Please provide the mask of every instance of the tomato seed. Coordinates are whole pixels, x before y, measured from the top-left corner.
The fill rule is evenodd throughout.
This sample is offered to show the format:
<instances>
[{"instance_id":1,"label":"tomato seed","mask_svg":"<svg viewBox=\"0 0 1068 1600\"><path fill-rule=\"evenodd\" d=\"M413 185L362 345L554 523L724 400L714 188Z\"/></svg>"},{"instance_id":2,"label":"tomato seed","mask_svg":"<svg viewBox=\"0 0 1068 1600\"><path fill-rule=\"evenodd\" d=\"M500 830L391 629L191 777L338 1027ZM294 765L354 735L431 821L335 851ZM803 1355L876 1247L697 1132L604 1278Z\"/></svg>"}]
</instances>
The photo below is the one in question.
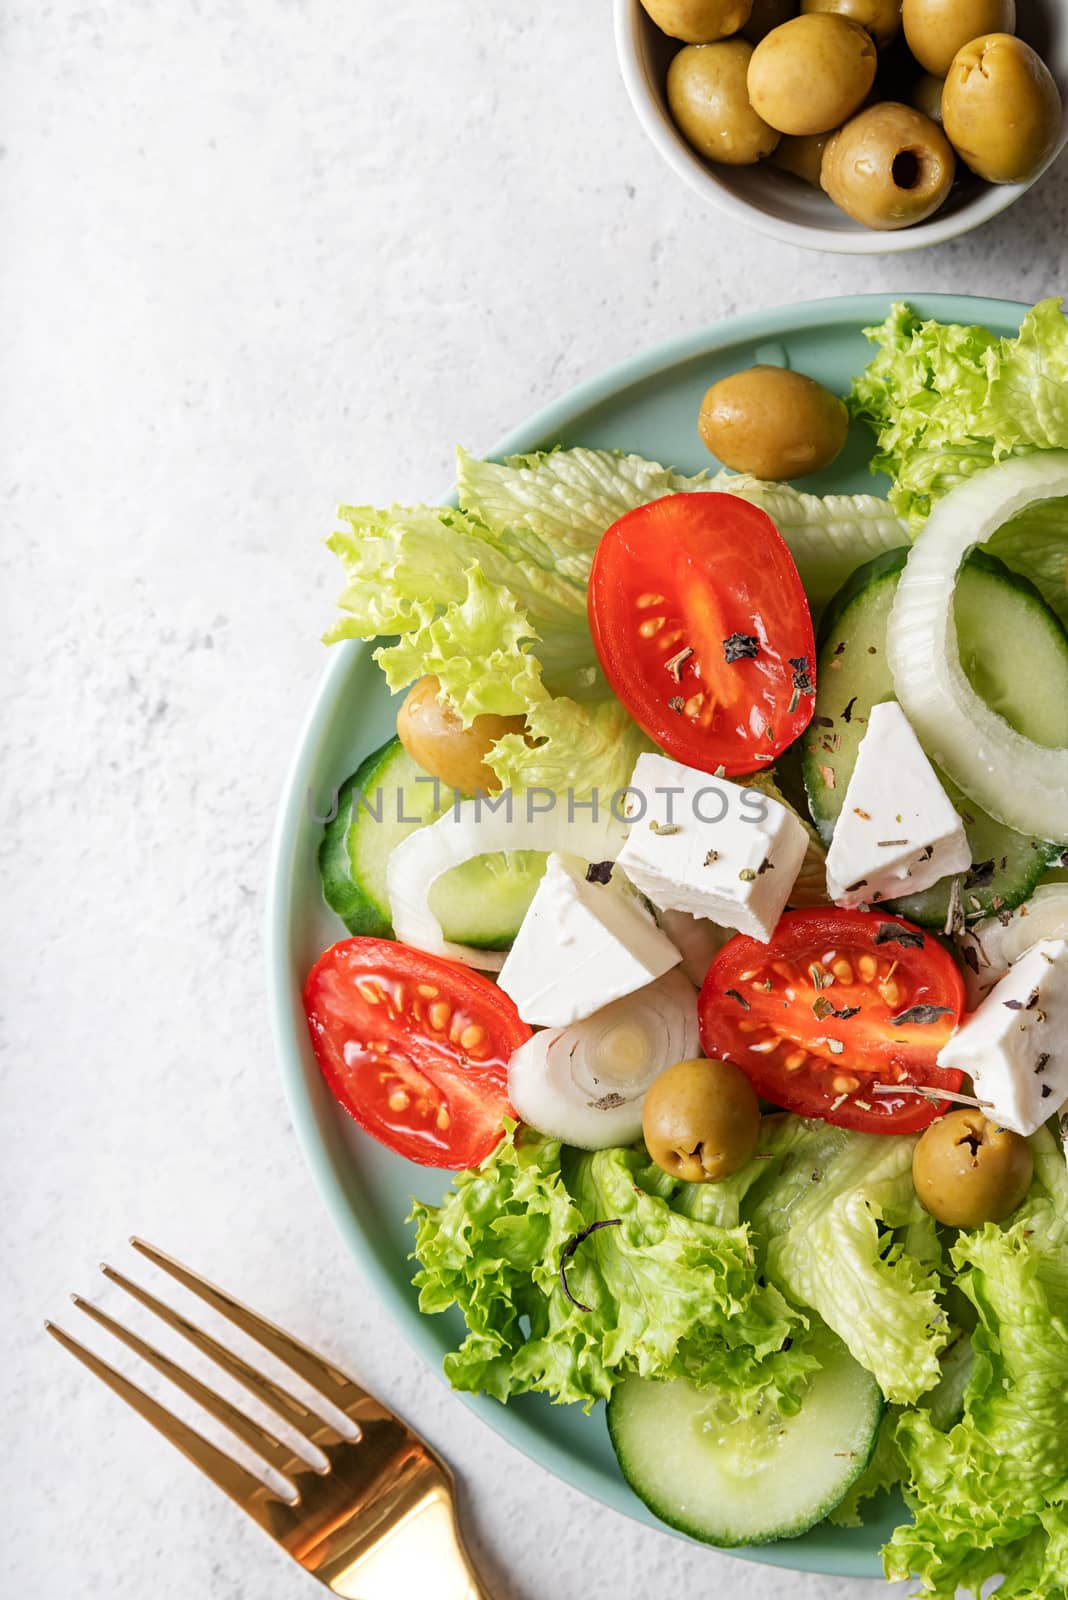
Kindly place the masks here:
<instances>
[{"instance_id":1,"label":"tomato seed","mask_svg":"<svg viewBox=\"0 0 1068 1600\"><path fill-rule=\"evenodd\" d=\"M438 1129L443 1132L447 1131L450 1125L451 1119L447 1109L442 1105L438 1110L436 1118L436 1124Z\"/></svg>"},{"instance_id":2,"label":"tomato seed","mask_svg":"<svg viewBox=\"0 0 1068 1600\"><path fill-rule=\"evenodd\" d=\"M638 629L640 637L647 639L653 637L663 626L665 619L662 615L643 620Z\"/></svg>"},{"instance_id":3,"label":"tomato seed","mask_svg":"<svg viewBox=\"0 0 1068 1600\"><path fill-rule=\"evenodd\" d=\"M866 982L871 982L875 977L878 970L878 964L875 958L865 953L858 959L858 966L861 978Z\"/></svg>"},{"instance_id":4,"label":"tomato seed","mask_svg":"<svg viewBox=\"0 0 1068 1600\"><path fill-rule=\"evenodd\" d=\"M705 696L703 692L699 692L688 699L684 705L684 714L692 718L698 716L704 704Z\"/></svg>"},{"instance_id":5,"label":"tomato seed","mask_svg":"<svg viewBox=\"0 0 1068 1600\"><path fill-rule=\"evenodd\" d=\"M835 961L830 969L842 984L852 984L854 977L852 966L848 961L843 958Z\"/></svg>"},{"instance_id":6,"label":"tomato seed","mask_svg":"<svg viewBox=\"0 0 1068 1600\"><path fill-rule=\"evenodd\" d=\"M786 1057L784 1061L784 1065L787 1070L792 1072L798 1070L804 1065L807 1058L807 1052L803 1050L796 1050Z\"/></svg>"},{"instance_id":7,"label":"tomato seed","mask_svg":"<svg viewBox=\"0 0 1068 1600\"><path fill-rule=\"evenodd\" d=\"M879 993L888 1007L893 1008L897 1006L901 997L899 986L896 981L887 978L879 986Z\"/></svg>"},{"instance_id":8,"label":"tomato seed","mask_svg":"<svg viewBox=\"0 0 1068 1600\"><path fill-rule=\"evenodd\" d=\"M382 989L378 984L366 979L358 978L356 982L357 991L365 1002L372 1005L379 1004L383 997Z\"/></svg>"},{"instance_id":9,"label":"tomato seed","mask_svg":"<svg viewBox=\"0 0 1068 1600\"><path fill-rule=\"evenodd\" d=\"M448 1025L451 1015L451 1009L446 1001L436 1001L429 1006L428 1015L431 1027L437 1031L444 1031Z\"/></svg>"},{"instance_id":10,"label":"tomato seed","mask_svg":"<svg viewBox=\"0 0 1068 1600\"><path fill-rule=\"evenodd\" d=\"M665 603L666 598L664 595L650 592L640 595L635 602L638 609L647 609L655 605L661 604Z\"/></svg>"},{"instance_id":11,"label":"tomato seed","mask_svg":"<svg viewBox=\"0 0 1068 1600\"><path fill-rule=\"evenodd\" d=\"M838 1093L847 1094L859 1088L859 1079L850 1074L841 1073L836 1075L832 1081L832 1087Z\"/></svg>"},{"instance_id":12,"label":"tomato seed","mask_svg":"<svg viewBox=\"0 0 1068 1600\"><path fill-rule=\"evenodd\" d=\"M389 1096L388 1101L388 1105L391 1110L395 1112L401 1112L409 1108L410 1101L410 1097L404 1089L399 1089L392 1092Z\"/></svg>"},{"instance_id":13,"label":"tomato seed","mask_svg":"<svg viewBox=\"0 0 1068 1600\"><path fill-rule=\"evenodd\" d=\"M769 1054L773 1053L778 1049L781 1041L778 1037L766 1039L755 1044L749 1046L750 1051L763 1054Z\"/></svg>"},{"instance_id":14,"label":"tomato seed","mask_svg":"<svg viewBox=\"0 0 1068 1600\"><path fill-rule=\"evenodd\" d=\"M472 1050L483 1042L485 1035L484 1029L479 1024L471 1024L463 1029L459 1037L459 1045L466 1050Z\"/></svg>"},{"instance_id":15,"label":"tomato seed","mask_svg":"<svg viewBox=\"0 0 1068 1600\"><path fill-rule=\"evenodd\" d=\"M428 983L422 982L417 985L417 991L420 996L426 999L433 999L437 998L440 992L437 986Z\"/></svg>"}]
</instances>

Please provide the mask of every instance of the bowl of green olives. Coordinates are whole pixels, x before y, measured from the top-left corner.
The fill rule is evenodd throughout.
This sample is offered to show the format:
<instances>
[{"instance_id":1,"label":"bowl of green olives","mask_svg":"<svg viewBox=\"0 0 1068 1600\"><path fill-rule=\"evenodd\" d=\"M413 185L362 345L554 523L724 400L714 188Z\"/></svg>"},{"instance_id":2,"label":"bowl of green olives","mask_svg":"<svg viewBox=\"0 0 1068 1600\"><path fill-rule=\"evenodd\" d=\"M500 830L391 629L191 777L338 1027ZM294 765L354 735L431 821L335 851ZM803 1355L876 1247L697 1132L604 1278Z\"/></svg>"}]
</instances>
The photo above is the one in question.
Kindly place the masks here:
<instances>
[{"instance_id":1,"label":"bowl of green olives","mask_svg":"<svg viewBox=\"0 0 1068 1600\"><path fill-rule=\"evenodd\" d=\"M768 235L810 248L853 254L896 252L938 243L969 231L1002 212L1039 180L1068 144L1068 7L1063 0L614 0L617 50L627 93L648 136L670 166L713 206Z\"/></svg>"}]
</instances>

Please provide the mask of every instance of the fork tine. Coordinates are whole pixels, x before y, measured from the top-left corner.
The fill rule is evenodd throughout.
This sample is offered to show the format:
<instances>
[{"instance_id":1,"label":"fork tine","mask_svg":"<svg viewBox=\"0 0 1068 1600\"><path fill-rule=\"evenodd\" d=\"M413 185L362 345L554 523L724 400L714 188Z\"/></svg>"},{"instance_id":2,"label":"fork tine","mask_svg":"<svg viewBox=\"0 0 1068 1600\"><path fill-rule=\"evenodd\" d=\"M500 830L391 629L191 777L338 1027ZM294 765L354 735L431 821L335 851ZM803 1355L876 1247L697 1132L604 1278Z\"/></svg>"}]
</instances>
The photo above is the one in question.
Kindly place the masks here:
<instances>
[{"instance_id":1,"label":"fork tine","mask_svg":"<svg viewBox=\"0 0 1068 1600\"><path fill-rule=\"evenodd\" d=\"M313 1350L157 1248L133 1236L129 1242L140 1253L174 1278L250 1336L321 1393L342 1409L358 1400L366 1402L374 1414L390 1415L359 1386Z\"/></svg>"},{"instance_id":2,"label":"fork tine","mask_svg":"<svg viewBox=\"0 0 1068 1600\"><path fill-rule=\"evenodd\" d=\"M171 1413L157 1401L53 1323L45 1321L45 1330L63 1347L129 1405L261 1525L271 1531L271 1505L283 1507L284 1503L271 1493L259 1479Z\"/></svg>"},{"instance_id":3,"label":"fork tine","mask_svg":"<svg viewBox=\"0 0 1068 1600\"><path fill-rule=\"evenodd\" d=\"M105 1264L100 1268L106 1277L153 1313L271 1409L283 1415L288 1424L310 1442L319 1446L341 1438L340 1434L299 1400L173 1308L114 1268Z\"/></svg>"},{"instance_id":4,"label":"fork tine","mask_svg":"<svg viewBox=\"0 0 1068 1600\"><path fill-rule=\"evenodd\" d=\"M283 1474L295 1467L307 1469L308 1464L295 1458L294 1453L265 1428L157 1349L126 1328L105 1312L80 1296L74 1295L72 1299L74 1305L144 1360L256 1452L263 1460Z\"/></svg>"}]
</instances>

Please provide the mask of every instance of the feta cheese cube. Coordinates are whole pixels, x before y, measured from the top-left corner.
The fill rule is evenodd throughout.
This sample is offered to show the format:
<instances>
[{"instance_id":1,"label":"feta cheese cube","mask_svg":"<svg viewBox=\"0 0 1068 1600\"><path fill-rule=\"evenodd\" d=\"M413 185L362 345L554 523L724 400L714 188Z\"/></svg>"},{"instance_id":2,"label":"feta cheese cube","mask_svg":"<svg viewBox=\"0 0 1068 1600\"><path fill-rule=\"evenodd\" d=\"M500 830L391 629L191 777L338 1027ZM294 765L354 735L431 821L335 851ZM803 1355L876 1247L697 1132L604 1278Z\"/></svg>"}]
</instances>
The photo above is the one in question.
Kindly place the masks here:
<instances>
[{"instance_id":1,"label":"feta cheese cube","mask_svg":"<svg viewBox=\"0 0 1068 1600\"><path fill-rule=\"evenodd\" d=\"M987 1116L1023 1136L1033 1134L1068 1098L1068 940L1043 940L1022 955L971 1016L959 1028L937 1056L940 1065L969 1073Z\"/></svg>"},{"instance_id":2,"label":"feta cheese cube","mask_svg":"<svg viewBox=\"0 0 1068 1600\"><path fill-rule=\"evenodd\" d=\"M788 808L758 791L696 770L658 754L641 754L633 772L628 799L629 835L616 863L659 910L681 910L768 942L791 892L809 841L802 823Z\"/></svg>"},{"instance_id":3,"label":"feta cheese cube","mask_svg":"<svg viewBox=\"0 0 1068 1600\"><path fill-rule=\"evenodd\" d=\"M920 892L948 875L968 871L972 857L961 820L899 705L892 700L872 707L833 836L826 863L828 894L837 904L849 906Z\"/></svg>"},{"instance_id":4,"label":"feta cheese cube","mask_svg":"<svg viewBox=\"0 0 1068 1600\"><path fill-rule=\"evenodd\" d=\"M635 894L617 882L588 882L584 861L550 853L546 869L498 977L499 985L516 1003L520 1016L529 1023L559 1028L584 1018L615 1000L644 987L681 962L680 953Z\"/></svg>"}]
</instances>

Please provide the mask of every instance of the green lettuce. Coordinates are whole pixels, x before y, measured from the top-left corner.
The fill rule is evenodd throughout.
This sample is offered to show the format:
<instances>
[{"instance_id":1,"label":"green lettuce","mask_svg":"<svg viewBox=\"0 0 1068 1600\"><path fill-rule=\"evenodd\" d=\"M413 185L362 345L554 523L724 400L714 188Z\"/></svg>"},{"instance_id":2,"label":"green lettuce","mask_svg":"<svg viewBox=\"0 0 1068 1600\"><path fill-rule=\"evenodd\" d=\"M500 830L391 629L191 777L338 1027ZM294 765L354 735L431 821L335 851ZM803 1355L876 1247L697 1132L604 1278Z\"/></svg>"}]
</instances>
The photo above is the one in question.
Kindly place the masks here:
<instances>
[{"instance_id":1,"label":"green lettuce","mask_svg":"<svg viewBox=\"0 0 1068 1600\"><path fill-rule=\"evenodd\" d=\"M988 543L987 548L1014 570L1028 576L1064 624L1068 627L1068 497L1055 497L1034 504L1003 525Z\"/></svg>"},{"instance_id":2,"label":"green lettuce","mask_svg":"<svg viewBox=\"0 0 1068 1600\"><path fill-rule=\"evenodd\" d=\"M606 529L627 512L667 495L708 487L706 472L689 478L636 455L580 447L510 457L502 464L479 460L460 449L457 453L457 491L460 504L493 530L523 538L527 548L539 551L541 560L551 562L556 570L585 587L595 549Z\"/></svg>"},{"instance_id":3,"label":"green lettuce","mask_svg":"<svg viewBox=\"0 0 1068 1600\"><path fill-rule=\"evenodd\" d=\"M726 1389L740 1409L770 1394L784 1410L796 1410L814 1359L803 1350L808 1321L773 1285L761 1281L748 1229L687 1217L668 1201L675 1185L640 1150L616 1149L584 1154L525 1131L511 1132L479 1168L460 1174L440 1207L414 1205L420 1309L436 1313L458 1305L468 1326L465 1339L444 1365L454 1387L488 1392L501 1401L528 1390L548 1393L558 1402L593 1403L608 1396L616 1380L629 1372L658 1377L682 1376ZM566 1246L595 1221L614 1222L583 1239L567 1266L568 1287L580 1306L565 1296L558 1274Z\"/></svg>"},{"instance_id":4,"label":"green lettuce","mask_svg":"<svg viewBox=\"0 0 1068 1600\"><path fill-rule=\"evenodd\" d=\"M375 651L391 690L397 692L430 673L466 724L482 713L527 716L527 735L508 735L492 749L487 760L502 784L517 790L536 787L610 794L628 783L638 754L652 746L607 689L586 621L586 586L594 552L606 529L629 510L672 493L711 490L736 494L766 509L786 539L816 609L858 564L884 549L900 545L905 533L884 502L871 496L817 498L788 487L729 474L686 476L632 454L577 448L484 462L459 451L457 474L459 507L340 507L338 529L327 542L346 572L339 617L325 640L386 638Z\"/></svg>"},{"instance_id":5,"label":"green lettuce","mask_svg":"<svg viewBox=\"0 0 1068 1600\"><path fill-rule=\"evenodd\" d=\"M952 1600L960 1587L977 1595L989 1579L1004 1574L998 1600L1042 1600L1068 1593L1068 1168L1049 1131L1043 1129L1031 1140L1037 1171L1030 1195L1005 1228L992 1225L959 1236L950 1253L958 1287L975 1309L977 1324L971 1336L971 1366L963 1394L963 1417L949 1428L940 1427L936 1409L907 1411L896 1423L895 1437L903 1459L906 1498L916 1520L896 1531L884 1554L890 1578L920 1577L928 1594Z\"/></svg>"},{"instance_id":6,"label":"green lettuce","mask_svg":"<svg viewBox=\"0 0 1068 1600\"><path fill-rule=\"evenodd\" d=\"M933 1221L918 1203L910 1173L915 1139L851 1133L824 1123L797 1118L767 1118L775 1129L761 1146L772 1157L743 1211L763 1246L766 1275L796 1303L814 1308L876 1379L888 1400L909 1404L938 1383L941 1375L939 1356L951 1336L951 1324L939 1302L941 1247Z\"/></svg>"},{"instance_id":7,"label":"green lettuce","mask_svg":"<svg viewBox=\"0 0 1068 1600\"><path fill-rule=\"evenodd\" d=\"M1068 324L1056 299L1042 301L1025 317L1018 337L1000 339L985 328L921 320L906 304L895 304L882 326L867 330L868 339L878 347L876 357L855 381L849 401L851 412L875 429L877 445L872 467L894 479L889 496L892 507L916 529L925 521L933 503L956 484L1011 454L1068 446Z\"/></svg>"}]
</instances>

